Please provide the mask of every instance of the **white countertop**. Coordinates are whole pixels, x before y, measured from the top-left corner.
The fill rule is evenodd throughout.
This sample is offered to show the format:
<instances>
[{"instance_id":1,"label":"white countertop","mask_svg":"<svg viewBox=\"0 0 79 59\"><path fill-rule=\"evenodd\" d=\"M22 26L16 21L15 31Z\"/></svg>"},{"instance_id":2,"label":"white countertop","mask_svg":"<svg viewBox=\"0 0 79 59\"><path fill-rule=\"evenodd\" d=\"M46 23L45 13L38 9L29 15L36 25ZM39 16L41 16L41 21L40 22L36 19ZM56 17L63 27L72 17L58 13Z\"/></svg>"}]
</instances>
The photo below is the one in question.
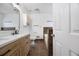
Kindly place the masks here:
<instances>
[{"instance_id":1,"label":"white countertop","mask_svg":"<svg viewBox=\"0 0 79 59\"><path fill-rule=\"evenodd\" d=\"M23 34L19 34L8 36L4 37L0 37L0 48L4 46L17 40L18 38L28 35L28 33L24 34L23 32Z\"/></svg>"}]
</instances>

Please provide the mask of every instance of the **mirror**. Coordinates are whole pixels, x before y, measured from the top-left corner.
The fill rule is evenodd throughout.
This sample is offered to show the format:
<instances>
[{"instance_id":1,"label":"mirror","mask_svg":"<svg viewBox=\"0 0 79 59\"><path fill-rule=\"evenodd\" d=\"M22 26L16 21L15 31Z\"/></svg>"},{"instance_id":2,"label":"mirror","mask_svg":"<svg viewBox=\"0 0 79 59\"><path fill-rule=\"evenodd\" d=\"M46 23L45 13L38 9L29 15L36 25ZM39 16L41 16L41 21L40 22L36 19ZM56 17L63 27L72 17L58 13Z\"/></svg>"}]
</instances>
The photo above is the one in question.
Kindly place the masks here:
<instances>
[{"instance_id":1,"label":"mirror","mask_svg":"<svg viewBox=\"0 0 79 59\"><path fill-rule=\"evenodd\" d=\"M4 31L15 30L19 30L19 26L20 28L19 23L19 13L18 9L14 8L12 4L10 3L0 3L0 31Z\"/></svg>"}]
</instances>

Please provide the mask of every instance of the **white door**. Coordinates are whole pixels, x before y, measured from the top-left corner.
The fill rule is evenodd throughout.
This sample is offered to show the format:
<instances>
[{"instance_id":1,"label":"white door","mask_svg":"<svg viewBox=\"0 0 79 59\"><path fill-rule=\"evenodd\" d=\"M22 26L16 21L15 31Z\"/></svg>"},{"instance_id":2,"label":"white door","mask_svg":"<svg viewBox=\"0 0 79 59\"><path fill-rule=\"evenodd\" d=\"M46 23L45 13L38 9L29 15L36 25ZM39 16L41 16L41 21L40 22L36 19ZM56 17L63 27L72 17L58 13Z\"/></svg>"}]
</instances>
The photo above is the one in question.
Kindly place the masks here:
<instances>
[{"instance_id":1,"label":"white door","mask_svg":"<svg viewBox=\"0 0 79 59\"><path fill-rule=\"evenodd\" d=\"M54 50L54 55L61 56L65 56L63 55L68 56L69 56L72 55L70 56L77 55L75 56L79 55L79 45L78 47L79 43L79 35L77 31L78 31L79 24L78 26L79 22L78 23L79 17L79 15L78 17L79 11L79 4L74 3L76 4L71 3L73 4L63 3L53 3L55 4L51 4L53 5L53 10L52 8L53 14L53 19L56 20L56 26L54 30L55 37L54 38L54 42L53 40L54 45L53 48L54 48L53 52ZM73 33L75 32L71 29L73 29L77 32ZM73 26L74 24L74 28Z\"/></svg>"},{"instance_id":2,"label":"white door","mask_svg":"<svg viewBox=\"0 0 79 59\"><path fill-rule=\"evenodd\" d=\"M41 23L40 19L41 21L41 17L39 13L35 13L37 14L33 14L31 15L32 21L32 27L31 38L33 38L36 39L34 38L42 39L42 32Z\"/></svg>"}]
</instances>

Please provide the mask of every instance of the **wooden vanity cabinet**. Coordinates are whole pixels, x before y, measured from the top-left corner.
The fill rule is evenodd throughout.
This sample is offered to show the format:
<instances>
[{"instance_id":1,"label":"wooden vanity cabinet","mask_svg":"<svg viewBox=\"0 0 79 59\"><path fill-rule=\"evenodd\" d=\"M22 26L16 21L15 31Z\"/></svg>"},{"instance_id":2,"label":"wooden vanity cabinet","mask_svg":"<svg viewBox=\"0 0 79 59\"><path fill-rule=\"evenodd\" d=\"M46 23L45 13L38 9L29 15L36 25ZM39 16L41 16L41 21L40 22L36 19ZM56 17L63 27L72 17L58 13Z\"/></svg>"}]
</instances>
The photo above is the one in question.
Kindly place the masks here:
<instances>
[{"instance_id":1,"label":"wooden vanity cabinet","mask_svg":"<svg viewBox=\"0 0 79 59\"><path fill-rule=\"evenodd\" d=\"M30 49L30 43L31 45L30 37L28 36L26 37L24 37L20 39L20 48L21 46L20 51L20 55L22 56L26 56L28 53Z\"/></svg>"},{"instance_id":2,"label":"wooden vanity cabinet","mask_svg":"<svg viewBox=\"0 0 79 59\"><path fill-rule=\"evenodd\" d=\"M28 53L30 49L30 42L29 35L27 36L25 36L18 39L16 41L9 44L1 48L0 49L0 56L26 56Z\"/></svg>"},{"instance_id":3,"label":"wooden vanity cabinet","mask_svg":"<svg viewBox=\"0 0 79 59\"><path fill-rule=\"evenodd\" d=\"M16 46L17 48L18 42L19 41L14 41L16 42L13 42L9 44L4 46L5 47L0 48L0 56L5 56L9 54L10 56L11 51L13 51Z\"/></svg>"}]
</instances>

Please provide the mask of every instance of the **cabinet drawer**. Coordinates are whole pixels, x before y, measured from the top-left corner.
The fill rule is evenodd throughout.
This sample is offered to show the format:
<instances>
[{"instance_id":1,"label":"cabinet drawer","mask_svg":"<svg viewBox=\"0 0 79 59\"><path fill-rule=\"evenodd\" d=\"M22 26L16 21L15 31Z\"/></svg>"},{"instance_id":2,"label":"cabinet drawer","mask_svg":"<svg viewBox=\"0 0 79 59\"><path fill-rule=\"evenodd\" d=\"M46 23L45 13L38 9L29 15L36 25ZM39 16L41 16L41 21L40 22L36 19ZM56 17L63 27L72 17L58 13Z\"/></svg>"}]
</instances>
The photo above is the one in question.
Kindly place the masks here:
<instances>
[{"instance_id":1,"label":"cabinet drawer","mask_svg":"<svg viewBox=\"0 0 79 59\"><path fill-rule=\"evenodd\" d=\"M14 48L4 55L5 56L19 56L19 51L18 53L19 49L18 51L19 47L16 47Z\"/></svg>"},{"instance_id":2,"label":"cabinet drawer","mask_svg":"<svg viewBox=\"0 0 79 59\"><path fill-rule=\"evenodd\" d=\"M14 42L13 42L1 48L0 49L0 55L2 56L9 52L10 51L12 51L10 50L17 46L17 41L16 41Z\"/></svg>"}]
</instances>

